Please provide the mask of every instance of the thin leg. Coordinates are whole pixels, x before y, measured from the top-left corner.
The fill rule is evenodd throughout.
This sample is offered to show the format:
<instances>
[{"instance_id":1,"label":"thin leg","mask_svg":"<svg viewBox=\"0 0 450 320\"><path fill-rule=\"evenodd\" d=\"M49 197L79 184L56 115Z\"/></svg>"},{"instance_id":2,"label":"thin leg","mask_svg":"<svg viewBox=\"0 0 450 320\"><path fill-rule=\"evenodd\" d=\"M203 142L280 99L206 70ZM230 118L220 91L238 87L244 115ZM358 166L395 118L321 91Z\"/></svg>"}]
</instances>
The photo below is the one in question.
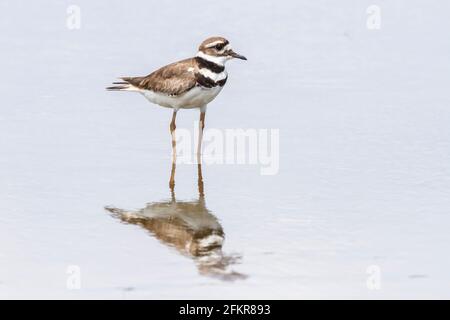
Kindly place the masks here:
<instances>
[{"instance_id":1,"label":"thin leg","mask_svg":"<svg viewBox=\"0 0 450 320\"><path fill-rule=\"evenodd\" d=\"M203 132L205 125L205 119L206 111L202 111L200 112L199 131L198 141L197 152L197 156L198 164L202 163L201 162L201 148L203 136Z\"/></svg>"},{"instance_id":2,"label":"thin leg","mask_svg":"<svg viewBox=\"0 0 450 320\"><path fill-rule=\"evenodd\" d=\"M174 162L172 162L171 174L169 182L169 186L171 194L172 201L175 201L175 179L176 163Z\"/></svg>"},{"instance_id":3,"label":"thin leg","mask_svg":"<svg viewBox=\"0 0 450 320\"><path fill-rule=\"evenodd\" d=\"M202 166L199 162L197 165L198 171L198 188L200 200L204 198L204 187L202 173Z\"/></svg>"},{"instance_id":4,"label":"thin leg","mask_svg":"<svg viewBox=\"0 0 450 320\"><path fill-rule=\"evenodd\" d=\"M175 134L176 124L175 125L176 115L177 111L173 111L172 119L170 125L170 130L172 142L172 165L171 174L169 182L169 187L171 191L172 197L174 194L175 179L176 159L177 155L176 148L176 138Z\"/></svg>"},{"instance_id":5,"label":"thin leg","mask_svg":"<svg viewBox=\"0 0 450 320\"><path fill-rule=\"evenodd\" d=\"M175 133L176 125L175 123L177 111L175 109L173 112L172 119L170 125L170 130L172 142L172 162L175 163L176 159L176 137Z\"/></svg>"}]
</instances>

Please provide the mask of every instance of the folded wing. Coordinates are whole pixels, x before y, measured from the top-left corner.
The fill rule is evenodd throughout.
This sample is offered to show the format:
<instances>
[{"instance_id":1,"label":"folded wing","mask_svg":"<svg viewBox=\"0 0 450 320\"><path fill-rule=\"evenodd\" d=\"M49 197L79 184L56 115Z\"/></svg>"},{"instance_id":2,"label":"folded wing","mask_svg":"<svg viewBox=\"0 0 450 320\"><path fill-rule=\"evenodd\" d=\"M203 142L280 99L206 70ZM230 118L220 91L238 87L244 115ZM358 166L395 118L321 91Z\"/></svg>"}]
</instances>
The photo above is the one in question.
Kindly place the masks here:
<instances>
[{"instance_id":1,"label":"folded wing","mask_svg":"<svg viewBox=\"0 0 450 320\"><path fill-rule=\"evenodd\" d=\"M142 90L148 90L173 96L181 95L195 86L197 82L195 74L196 66L194 59L191 58L174 63L161 68L152 73L147 76L141 77L123 77L121 78L125 83Z\"/></svg>"}]
</instances>

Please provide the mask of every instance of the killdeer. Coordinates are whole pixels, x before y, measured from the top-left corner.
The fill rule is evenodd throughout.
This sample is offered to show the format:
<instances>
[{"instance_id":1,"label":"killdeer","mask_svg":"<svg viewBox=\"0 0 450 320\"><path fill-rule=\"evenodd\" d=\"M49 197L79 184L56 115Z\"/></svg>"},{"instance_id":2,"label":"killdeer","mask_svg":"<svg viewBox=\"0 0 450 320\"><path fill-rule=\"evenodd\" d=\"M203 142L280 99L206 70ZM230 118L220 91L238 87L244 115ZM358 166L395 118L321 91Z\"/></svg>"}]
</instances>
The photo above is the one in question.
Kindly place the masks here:
<instances>
[{"instance_id":1,"label":"killdeer","mask_svg":"<svg viewBox=\"0 0 450 320\"><path fill-rule=\"evenodd\" d=\"M227 80L227 73L225 69L225 62L233 58L247 60L245 57L233 51L228 40L222 37L210 37L201 43L196 56L170 64L161 68L146 76L140 77L121 77L122 82L114 82L115 86L109 87L106 89L117 91L131 91L140 93L151 102L161 106L173 109L172 119L169 127L172 137L172 145L175 155L175 131L176 127L175 123L176 115L179 109L185 109L200 108L200 113L198 147L197 154L200 154L207 104L213 100L221 91Z\"/></svg>"}]
</instances>

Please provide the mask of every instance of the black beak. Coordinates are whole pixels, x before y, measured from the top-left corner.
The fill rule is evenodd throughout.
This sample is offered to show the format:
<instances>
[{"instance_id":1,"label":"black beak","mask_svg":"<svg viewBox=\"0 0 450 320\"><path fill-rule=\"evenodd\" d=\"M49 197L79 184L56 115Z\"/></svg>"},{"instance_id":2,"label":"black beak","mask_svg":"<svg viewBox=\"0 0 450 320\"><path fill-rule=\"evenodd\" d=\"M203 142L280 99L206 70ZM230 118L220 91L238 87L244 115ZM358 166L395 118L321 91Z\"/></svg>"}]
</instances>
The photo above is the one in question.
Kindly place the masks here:
<instances>
[{"instance_id":1,"label":"black beak","mask_svg":"<svg viewBox=\"0 0 450 320\"><path fill-rule=\"evenodd\" d=\"M228 55L233 57L234 58L240 59L243 60L247 60L247 58L245 56L238 54L235 52L231 50L230 51L228 54Z\"/></svg>"}]
</instances>

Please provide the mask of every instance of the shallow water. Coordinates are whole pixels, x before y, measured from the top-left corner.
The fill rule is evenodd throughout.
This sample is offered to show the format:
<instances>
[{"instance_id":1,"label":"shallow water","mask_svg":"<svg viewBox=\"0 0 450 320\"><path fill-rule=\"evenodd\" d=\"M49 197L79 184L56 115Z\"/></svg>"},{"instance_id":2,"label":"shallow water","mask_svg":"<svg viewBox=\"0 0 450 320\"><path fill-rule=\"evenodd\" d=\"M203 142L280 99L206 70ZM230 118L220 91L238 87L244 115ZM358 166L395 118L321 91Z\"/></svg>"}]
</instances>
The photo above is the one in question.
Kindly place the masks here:
<instances>
[{"instance_id":1,"label":"shallow water","mask_svg":"<svg viewBox=\"0 0 450 320\"><path fill-rule=\"evenodd\" d=\"M69 30L66 26L67 6L52 0L35 3L4 1L0 4L0 65L2 72L0 127L0 298L288 298L449 298L449 260L450 156L449 65L450 41L443 34L449 26L447 1L426 4L419 1L377 1L382 11L381 30L366 29L367 3L349 0L338 3L331 1L241 2L182 4L145 1L77 1L81 11L81 29ZM198 42L211 35L223 34L249 61L232 61L228 63L229 79L225 88L207 110L207 129L279 129L279 172L274 175L261 175L261 165L203 164L201 180L196 165L178 164L173 191L168 184L172 171L169 131L170 111L151 105L140 95L103 91L117 76L145 74L164 64L193 55ZM178 115L177 127L193 133L198 112L185 110ZM73 288L74 274L80 281L80 289Z\"/></svg>"}]
</instances>

